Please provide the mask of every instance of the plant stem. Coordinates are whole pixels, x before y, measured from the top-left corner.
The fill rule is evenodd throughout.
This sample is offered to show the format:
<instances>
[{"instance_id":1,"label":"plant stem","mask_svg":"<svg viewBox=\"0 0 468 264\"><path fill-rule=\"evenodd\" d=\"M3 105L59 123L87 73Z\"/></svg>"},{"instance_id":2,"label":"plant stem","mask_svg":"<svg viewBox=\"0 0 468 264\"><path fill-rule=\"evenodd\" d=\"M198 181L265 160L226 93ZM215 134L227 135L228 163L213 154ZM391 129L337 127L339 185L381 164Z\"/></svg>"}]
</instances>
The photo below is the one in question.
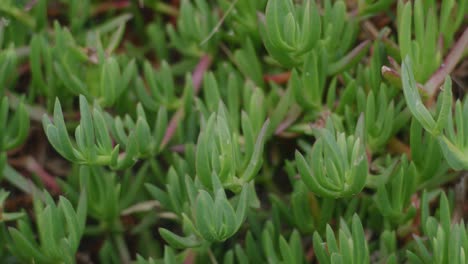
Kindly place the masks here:
<instances>
[{"instance_id":1,"label":"plant stem","mask_svg":"<svg viewBox=\"0 0 468 264\"><path fill-rule=\"evenodd\" d=\"M442 84L444 80L446 75L450 74L454 69L460 60L463 56L465 50L468 46L468 28L466 28L463 33L461 37L459 38L446 57L444 61L435 73L429 79L424 86L425 89L430 96L430 100L433 101L436 93L437 88Z\"/></svg>"},{"instance_id":2,"label":"plant stem","mask_svg":"<svg viewBox=\"0 0 468 264\"><path fill-rule=\"evenodd\" d=\"M354 66L356 63L360 61L370 47L371 43L369 40L365 40L355 48L351 51L344 57L338 61L329 65L328 68L328 74L330 75L334 75L339 73L350 67Z\"/></svg>"},{"instance_id":3,"label":"plant stem","mask_svg":"<svg viewBox=\"0 0 468 264\"><path fill-rule=\"evenodd\" d=\"M204 74L210 66L212 62L211 56L206 54L202 56L200 60L192 74L192 78L194 89L195 96L200 90L202 81ZM161 145L161 149L164 148L174 135L177 128L180 122L184 115L184 109L180 108L175 114L170 121L163 139Z\"/></svg>"},{"instance_id":4,"label":"plant stem","mask_svg":"<svg viewBox=\"0 0 468 264\"><path fill-rule=\"evenodd\" d=\"M208 249L208 255L212 264L218 264L218 263L211 249Z\"/></svg>"},{"instance_id":5,"label":"plant stem","mask_svg":"<svg viewBox=\"0 0 468 264\"><path fill-rule=\"evenodd\" d=\"M288 82L291 74L290 70L286 72L284 72L276 74L264 75L263 77L264 81L269 82L273 82L277 84L284 84Z\"/></svg>"},{"instance_id":6,"label":"plant stem","mask_svg":"<svg viewBox=\"0 0 468 264\"><path fill-rule=\"evenodd\" d=\"M288 114L284 120L279 124L275 131L275 135L277 135L281 134L286 130L298 119L302 112L300 108L296 105L295 105L291 107L293 109Z\"/></svg>"},{"instance_id":7,"label":"plant stem","mask_svg":"<svg viewBox=\"0 0 468 264\"><path fill-rule=\"evenodd\" d=\"M131 263L131 259L129 251L124 239L123 235L120 233L118 234L113 235L113 239L116 246L120 255L121 263L125 264L129 264Z\"/></svg>"},{"instance_id":8,"label":"plant stem","mask_svg":"<svg viewBox=\"0 0 468 264\"><path fill-rule=\"evenodd\" d=\"M50 175L33 157L29 156L27 156L24 162L25 168L29 171L38 175L41 180L44 184L52 193L57 194L61 192L60 187L56 181L54 176Z\"/></svg>"}]
</instances>

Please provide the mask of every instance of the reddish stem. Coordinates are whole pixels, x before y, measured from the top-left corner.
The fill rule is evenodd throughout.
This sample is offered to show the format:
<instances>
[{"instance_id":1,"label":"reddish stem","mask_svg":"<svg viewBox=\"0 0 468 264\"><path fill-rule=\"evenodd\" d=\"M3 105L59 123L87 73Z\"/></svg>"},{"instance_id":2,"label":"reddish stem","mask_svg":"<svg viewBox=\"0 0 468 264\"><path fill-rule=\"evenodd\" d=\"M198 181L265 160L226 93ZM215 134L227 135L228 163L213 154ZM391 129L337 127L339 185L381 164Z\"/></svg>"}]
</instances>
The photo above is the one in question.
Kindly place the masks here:
<instances>
[{"instance_id":1,"label":"reddish stem","mask_svg":"<svg viewBox=\"0 0 468 264\"><path fill-rule=\"evenodd\" d=\"M417 193L411 196L411 202L412 206L416 209L416 214L413 220L413 235L419 235L419 228L418 228L421 224L421 218L420 203L420 199Z\"/></svg>"},{"instance_id":2,"label":"reddish stem","mask_svg":"<svg viewBox=\"0 0 468 264\"><path fill-rule=\"evenodd\" d=\"M461 37L457 41L448 54L443 62L438 69L424 85L425 89L432 99L435 96L437 88L444 82L445 76L452 72L462 57L465 49L468 45L468 28L466 28Z\"/></svg>"},{"instance_id":3,"label":"reddish stem","mask_svg":"<svg viewBox=\"0 0 468 264\"><path fill-rule=\"evenodd\" d=\"M294 111L285 118L278 126L275 132L275 135L278 135L282 133L287 129L297 120L301 113L301 111Z\"/></svg>"},{"instance_id":4,"label":"reddish stem","mask_svg":"<svg viewBox=\"0 0 468 264\"><path fill-rule=\"evenodd\" d=\"M203 78L204 74L210 66L212 62L212 58L208 55L203 55L199 62L194 70L192 74L192 78L194 89L195 96L200 91ZM174 135L177 128L184 114L184 109L180 108L175 114L170 121L168 126L164 137L161 144L161 148L165 147L170 140L171 140Z\"/></svg>"},{"instance_id":5,"label":"reddish stem","mask_svg":"<svg viewBox=\"0 0 468 264\"><path fill-rule=\"evenodd\" d=\"M283 84L288 82L291 75L291 72L287 71L289 72L278 73L280 74L264 75L264 78L263 76L264 81L269 82L271 81L278 84Z\"/></svg>"},{"instance_id":6,"label":"reddish stem","mask_svg":"<svg viewBox=\"0 0 468 264\"><path fill-rule=\"evenodd\" d=\"M24 164L26 169L30 172L35 174L39 176L39 177L42 181L47 189L49 189L52 193L57 194L61 191L59 186L54 177L47 172L33 157L29 156L28 155L25 159L25 163Z\"/></svg>"},{"instance_id":7,"label":"reddish stem","mask_svg":"<svg viewBox=\"0 0 468 264\"><path fill-rule=\"evenodd\" d=\"M195 95L199 92L205 71L206 72L210 66L212 62L212 58L208 55L203 55L192 74L192 79L194 87Z\"/></svg>"},{"instance_id":8,"label":"reddish stem","mask_svg":"<svg viewBox=\"0 0 468 264\"><path fill-rule=\"evenodd\" d=\"M178 153L184 153L185 151L185 145L183 144L179 144L181 145L175 145L170 148L171 150L172 151Z\"/></svg>"},{"instance_id":9,"label":"reddish stem","mask_svg":"<svg viewBox=\"0 0 468 264\"><path fill-rule=\"evenodd\" d=\"M190 264L195 263L195 260L196 254L193 250L189 250L189 251L183 263L186 264Z\"/></svg>"},{"instance_id":10,"label":"reddish stem","mask_svg":"<svg viewBox=\"0 0 468 264\"><path fill-rule=\"evenodd\" d=\"M162 148L167 145L167 144L172 138L178 126L180 120L183 116L183 110L179 109L171 119L168 126L166 130L166 132L162 141L161 148Z\"/></svg>"}]
</instances>

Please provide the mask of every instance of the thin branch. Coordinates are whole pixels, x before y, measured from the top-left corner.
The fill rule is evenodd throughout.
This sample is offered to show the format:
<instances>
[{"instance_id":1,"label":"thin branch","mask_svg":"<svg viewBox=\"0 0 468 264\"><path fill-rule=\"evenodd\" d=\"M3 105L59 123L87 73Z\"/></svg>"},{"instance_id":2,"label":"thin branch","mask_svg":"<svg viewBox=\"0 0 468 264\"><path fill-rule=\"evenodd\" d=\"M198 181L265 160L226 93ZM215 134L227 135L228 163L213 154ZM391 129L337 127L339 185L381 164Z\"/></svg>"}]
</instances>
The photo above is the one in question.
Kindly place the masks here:
<instances>
[{"instance_id":1,"label":"thin branch","mask_svg":"<svg viewBox=\"0 0 468 264\"><path fill-rule=\"evenodd\" d=\"M192 78L194 89L195 96L200 91L203 78L204 74L210 66L212 62L212 58L208 55L203 55L200 60L192 74ZM180 108L175 114L170 121L161 144L161 148L164 148L173 137L178 126L180 122L184 115L184 109Z\"/></svg>"},{"instance_id":2,"label":"thin branch","mask_svg":"<svg viewBox=\"0 0 468 264\"><path fill-rule=\"evenodd\" d=\"M29 156L27 156L24 160L24 166L28 171L37 175L44 184L44 186L48 189L53 193L56 194L60 193L60 187L56 181L54 176L50 175L33 157Z\"/></svg>"},{"instance_id":3,"label":"thin branch","mask_svg":"<svg viewBox=\"0 0 468 264\"><path fill-rule=\"evenodd\" d=\"M276 135L282 134L285 130L286 130L298 119L302 112L301 112L300 108L295 105L295 108L293 105L292 109L286 118L280 123L276 129L275 134Z\"/></svg>"},{"instance_id":4,"label":"thin branch","mask_svg":"<svg viewBox=\"0 0 468 264\"><path fill-rule=\"evenodd\" d=\"M129 251L126 243L122 234L117 234L113 236L113 238L114 242L118 250L120 257L121 263L125 264L129 264L131 263L131 259Z\"/></svg>"},{"instance_id":5,"label":"thin branch","mask_svg":"<svg viewBox=\"0 0 468 264\"><path fill-rule=\"evenodd\" d=\"M425 89L430 96L430 98L434 98L438 87L442 84L446 76L452 72L460 60L463 56L464 52L468 45L468 28L466 28L463 33L461 37L459 38L446 57L444 61L437 70L424 85Z\"/></svg>"},{"instance_id":6,"label":"thin branch","mask_svg":"<svg viewBox=\"0 0 468 264\"><path fill-rule=\"evenodd\" d=\"M219 30L221 26L226 18L234 8L235 4L239 1L238 0L234 0L231 4L228 9L210 33L200 44L201 47L203 45L212 38Z\"/></svg>"},{"instance_id":7,"label":"thin branch","mask_svg":"<svg viewBox=\"0 0 468 264\"><path fill-rule=\"evenodd\" d=\"M284 84L288 82L290 78L291 74L290 70L286 72L284 72L276 74L267 74L263 76L264 81L269 82L273 82L277 84Z\"/></svg>"}]
</instances>

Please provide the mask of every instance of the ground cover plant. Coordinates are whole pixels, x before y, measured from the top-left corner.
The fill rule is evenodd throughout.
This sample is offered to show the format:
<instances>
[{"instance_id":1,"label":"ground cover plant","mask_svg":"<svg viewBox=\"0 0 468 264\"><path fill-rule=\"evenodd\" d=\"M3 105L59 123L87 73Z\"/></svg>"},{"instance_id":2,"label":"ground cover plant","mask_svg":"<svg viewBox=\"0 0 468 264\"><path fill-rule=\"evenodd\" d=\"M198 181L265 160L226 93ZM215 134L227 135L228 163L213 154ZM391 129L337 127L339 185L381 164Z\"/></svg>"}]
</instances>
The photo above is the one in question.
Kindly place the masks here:
<instances>
[{"instance_id":1,"label":"ground cover plant","mask_svg":"<svg viewBox=\"0 0 468 264\"><path fill-rule=\"evenodd\" d=\"M345 0L175 0L169 1L147 0L1 0L0 5L0 263L356 263L468 263L467 205L468 149L468 49L468 0Z\"/></svg>"}]
</instances>

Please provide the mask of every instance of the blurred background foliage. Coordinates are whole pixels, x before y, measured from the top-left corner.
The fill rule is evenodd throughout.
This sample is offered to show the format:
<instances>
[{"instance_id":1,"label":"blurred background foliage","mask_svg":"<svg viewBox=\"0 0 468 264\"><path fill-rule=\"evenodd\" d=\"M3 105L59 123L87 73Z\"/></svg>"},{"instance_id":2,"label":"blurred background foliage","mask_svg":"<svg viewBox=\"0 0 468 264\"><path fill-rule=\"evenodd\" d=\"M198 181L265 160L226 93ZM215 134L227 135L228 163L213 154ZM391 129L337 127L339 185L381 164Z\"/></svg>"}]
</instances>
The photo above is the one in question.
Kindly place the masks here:
<instances>
[{"instance_id":1,"label":"blurred background foliage","mask_svg":"<svg viewBox=\"0 0 468 264\"><path fill-rule=\"evenodd\" d=\"M467 67L468 43L468 0L346 0L171 0L1 0L0 5L0 263L453 263L468 263L467 211L468 129Z\"/></svg>"}]
</instances>

